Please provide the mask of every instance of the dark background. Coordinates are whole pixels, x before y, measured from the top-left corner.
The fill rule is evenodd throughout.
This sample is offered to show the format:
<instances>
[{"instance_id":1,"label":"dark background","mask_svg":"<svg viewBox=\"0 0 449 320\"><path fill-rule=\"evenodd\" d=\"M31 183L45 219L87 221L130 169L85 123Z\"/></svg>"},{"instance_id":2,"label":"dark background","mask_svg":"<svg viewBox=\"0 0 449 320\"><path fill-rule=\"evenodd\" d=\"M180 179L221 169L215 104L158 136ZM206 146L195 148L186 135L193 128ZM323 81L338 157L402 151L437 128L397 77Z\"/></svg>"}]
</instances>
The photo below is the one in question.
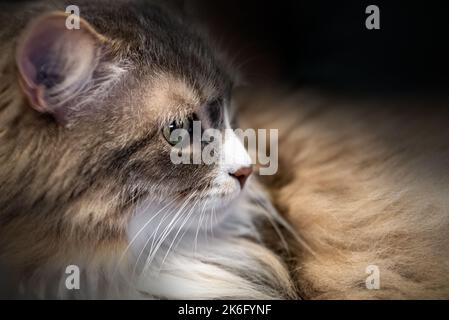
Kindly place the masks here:
<instances>
[{"instance_id":1,"label":"dark background","mask_svg":"<svg viewBox=\"0 0 449 320\"><path fill-rule=\"evenodd\" d=\"M269 85L274 82L293 87L316 86L328 89L382 94L401 93L447 93L449 86L449 52L447 44L449 40L449 11L444 1L429 0L416 2L391 0L387 1L343 1L304 0L288 1L227 0L185 0L195 4L197 16L213 30L214 36L252 83ZM372 3L380 8L380 30L368 30L365 26L366 15L365 10Z\"/></svg>"}]
</instances>

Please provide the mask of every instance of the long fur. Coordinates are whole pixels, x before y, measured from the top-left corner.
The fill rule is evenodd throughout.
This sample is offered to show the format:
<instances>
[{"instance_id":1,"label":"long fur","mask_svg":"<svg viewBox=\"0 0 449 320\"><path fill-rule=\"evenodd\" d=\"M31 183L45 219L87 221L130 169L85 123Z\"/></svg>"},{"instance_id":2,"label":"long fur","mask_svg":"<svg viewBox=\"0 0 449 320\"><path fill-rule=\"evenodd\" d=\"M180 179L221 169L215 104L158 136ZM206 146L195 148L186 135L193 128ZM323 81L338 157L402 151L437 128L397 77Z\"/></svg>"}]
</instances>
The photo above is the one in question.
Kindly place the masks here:
<instances>
[{"instance_id":1,"label":"long fur","mask_svg":"<svg viewBox=\"0 0 449 320\"><path fill-rule=\"evenodd\" d=\"M49 10L60 9L63 3L48 3L44 1L29 7L14 9L25 14L13 18L17 22L1 34L0 133L0 204L0 262L8 278L15 279L10 290L6 290L8 297L45 298L251 298L268 299L297 297L288 269L278 253L268 247L269 240L261 232L260 224L272 223L271 229L281 220L261 188L253 180L221 224L215 227L214 216L197 206L200 187L210 192L213 201L220 201L220 193L214 195L212 183L218 172L237 185L229 173L211 166L175 166L169 161L170 147L159 135L161 127L175 115L192 113L192 106L201 106L200 101L208 101L229 88L229 79L201 39L170 17L161 9L143 1L135 1L136 8L126 1L119 2L116 9L85 1L85 18L94 23L97 31L107 34L108 40L101 49L103 54L90 79L57 108L69 108L70 125L61 125L49 115L39 113L32 109L19 85L19 74L14 62L16 43L27 21ZM149 222L158 213L151 209L164 200L186 195L175 207L174 214L163 212L170 224L161 228ZM65 282L68 276L65 272L68 265L77 265L81 272L80 290L67 290ZM134 242L128 227L139 216L141 220L143 247ZM192 215L203 217L201 228L186 229ZM148 30L160 38L147 39ZM110 23L119 20L120 27L111 28ZM129 15L122 17L121 9L126 7ZM141 205L149 202L150 206L141 210Z\"/></svg>"},{"instance_id":2,"label":"long fur","mask_svg":"<svg viewBox=\"0 0 449 320\"><path fill-rule=\"evenodd\" d=\"M449 134L446 128L449 118L446 99L426 97L351 97L308 90L296 93L268 90L247 90L240 95L248 125L252 127L278 128L280 137L280 170L278 175L265 181L271 187L277 206L293 224L300 235L312 250L297 250L296 277L299 288L305 298L322 299L412 299L449 298ZM378 266L380 274L380 289L370 291L366 285L370 265Z\"/></svg>"},{"instance_id":3,"label":"long fur","mask_svg":"<svg viewBox=\"0 0 449 320\"><path fill-rule=\"evenodd\" d=\"M280 219L277 212L270 206L268 197L256 182L252 181L248 189L233 207L232 212L228 218L215 228L207 228L208 220L199 223L207 226L201 230L195 228L183 232L178 239L174 236L169 237L167 243L176 240L176 244L169 253L166 245L151 263L145 262L139 280L139 289L154 296L175 299L280 299L293 298L297 297L295 288L285 265L273 251L267 249L267 242L260 233L257 223L266 220L268 214L270 219ZM144 239L148 238L147 234Z\"/></svg>"}]
</instances>

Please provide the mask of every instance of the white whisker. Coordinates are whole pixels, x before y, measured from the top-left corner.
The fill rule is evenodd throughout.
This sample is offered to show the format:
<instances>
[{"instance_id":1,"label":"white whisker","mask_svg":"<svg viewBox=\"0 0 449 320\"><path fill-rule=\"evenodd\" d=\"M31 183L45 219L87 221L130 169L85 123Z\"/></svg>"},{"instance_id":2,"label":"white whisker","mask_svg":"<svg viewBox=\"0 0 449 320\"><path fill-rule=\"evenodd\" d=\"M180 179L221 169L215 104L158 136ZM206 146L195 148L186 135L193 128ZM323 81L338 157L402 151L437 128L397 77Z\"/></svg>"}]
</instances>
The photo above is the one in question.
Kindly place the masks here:
<instances>
[{"instance_id":1,"label":"white whisker","mask_svg":"<svg viewBox=\"0 0 449 320\"><path fill-rule=\"evenodd\" d=\"M128 244L124 251L121 255L117 263L117 265L115 269L114 274L116 273L117 269L125 257L127 253L138 237L149 224L169 205L175 201L176 201L177 197L174 198L174 199L156 213L147 221L135 235Z\"/></svg>"},{"instance_id":2,"label":"white whisker","mask_svg":"<svg viewBox=\"0 0 449 320\"><path fill-rule=\"evenodd\" d=\"M168 225L164 230L162 234L158 240L158 242L154 249L150 251L148 258L146 259L145 266L143 272L143 273L147 272L151 263L155 257L156 254L171 231L172 230L172 226L178 221L178 217L182 214L182 212L190 200L192 198L196 195L196 191L189 196L175 215Z\"/></svg>"},{"instance_id":3,"label":"white whisker","mask_svg":"<svg viewBox=\"0 0 449 320\"><path fill-rule=\"evenodd\" d=\"M186 217L176 233L170 245L169 246L167 251L161 263L160 269L161 268L162 270L162 267L172 248L178 236L183 228L194 212L195 207L199 200L196 200L196 201L186 216Z\"/></svg>"}]
</instances>

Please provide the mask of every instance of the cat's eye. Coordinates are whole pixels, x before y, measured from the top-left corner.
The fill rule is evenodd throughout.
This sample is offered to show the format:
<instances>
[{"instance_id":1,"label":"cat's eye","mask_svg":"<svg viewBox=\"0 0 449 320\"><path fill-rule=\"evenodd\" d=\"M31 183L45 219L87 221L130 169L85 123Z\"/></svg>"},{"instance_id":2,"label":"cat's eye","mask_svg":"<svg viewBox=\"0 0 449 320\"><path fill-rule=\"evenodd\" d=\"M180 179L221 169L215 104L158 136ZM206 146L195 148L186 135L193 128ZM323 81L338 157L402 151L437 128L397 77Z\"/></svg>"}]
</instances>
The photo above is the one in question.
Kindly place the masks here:
<instances>
[{"instance_id":1,"label":"cat's eye","mask_svg":"<svg viewBox=\"0 0 449 320\"><path fill-rule=\"evenodd\" d=\"M178 144L182 141L185 136L185 135L189 135L192 133L193 127L193 123L191 119L187 118L185 118L185 119L173 121L169 124L164 127L162 131L162 133L165 139L169 144L173 146ZM173 135L173 131L181 129L178 134Z\"/></svg>"}]
</instances>

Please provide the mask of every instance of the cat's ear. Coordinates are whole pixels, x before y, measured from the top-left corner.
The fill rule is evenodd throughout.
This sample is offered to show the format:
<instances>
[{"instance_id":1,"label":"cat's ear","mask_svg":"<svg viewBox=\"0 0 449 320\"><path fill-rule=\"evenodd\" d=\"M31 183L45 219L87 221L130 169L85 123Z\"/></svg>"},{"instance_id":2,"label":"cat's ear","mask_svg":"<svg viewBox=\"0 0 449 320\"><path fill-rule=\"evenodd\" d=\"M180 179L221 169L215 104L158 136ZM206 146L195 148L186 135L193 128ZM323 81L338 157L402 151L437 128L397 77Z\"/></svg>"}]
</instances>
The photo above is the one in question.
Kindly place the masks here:
<instances>
[{"instance_id":1,"label":"cat's ear","mask_svg":"<svg viewBox=\"0 0 449 320\"><path fill-rule=\"evenodd\" d=\"M39 18L30 25L24 33L18 44L16 55L16 60L22 89L28 98L31 106L38 111L51 114L57 119L63 121L66 113L66 102L71 100L89 82L98 63L101 47L105 39L92 28L86 20L80 19L80 29L70 29L66 27L67 14L56 12Z\"/></svg>"}]
</instances>

